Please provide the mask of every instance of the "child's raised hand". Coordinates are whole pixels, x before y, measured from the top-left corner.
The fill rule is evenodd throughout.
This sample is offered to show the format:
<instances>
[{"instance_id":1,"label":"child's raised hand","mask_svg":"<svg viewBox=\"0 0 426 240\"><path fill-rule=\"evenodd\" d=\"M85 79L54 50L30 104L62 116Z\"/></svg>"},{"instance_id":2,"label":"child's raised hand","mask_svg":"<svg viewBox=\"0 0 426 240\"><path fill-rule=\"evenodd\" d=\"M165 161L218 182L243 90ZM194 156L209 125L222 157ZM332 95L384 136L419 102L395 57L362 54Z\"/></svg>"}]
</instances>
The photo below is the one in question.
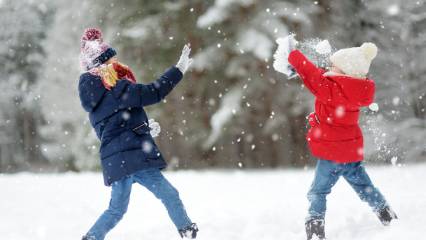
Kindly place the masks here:
<instances>
[{"instance_id":1,"label":"child's raised hand","mask_svg":"<svg viewBox=\"0 0 426 240\"><path fill-rule=\"evenodd\" d=\"M292 52L290 51L295 50L298 44L298 42L295 38L295 34L291 34L288 36L289 46L289 51Z\"/></svg>"},{"instance_id":2,"label":"child's raised hand","mask_svg":"<svg viewBox=\"0 0 426 240\"><path fill-rule=\"evenodd\" d=\"M287 75L288 79L290 79L297 75L296 74L296 73L292 66L288 63L288 57L291 51L295 50L298 43L296 39L294 34L290 34L289 36L281 38L278 38L276 41L278 45L278 47L275 53L274 54L274 59L273 66L275 70L284 74Z\"/></svg>"},{"instance_id":3,"label":"child's raised hand","mask_svg":"<svg viewBox=\"0 0 426 240\"><path fill-rule=\"evenodd\" d=\"M183 74L187 71L190 65L192 64L193 60L193 59L189 57L191 51L190 44L186 44L182 50L182 53L176 66Z\"/></svg>"}]
</instances>

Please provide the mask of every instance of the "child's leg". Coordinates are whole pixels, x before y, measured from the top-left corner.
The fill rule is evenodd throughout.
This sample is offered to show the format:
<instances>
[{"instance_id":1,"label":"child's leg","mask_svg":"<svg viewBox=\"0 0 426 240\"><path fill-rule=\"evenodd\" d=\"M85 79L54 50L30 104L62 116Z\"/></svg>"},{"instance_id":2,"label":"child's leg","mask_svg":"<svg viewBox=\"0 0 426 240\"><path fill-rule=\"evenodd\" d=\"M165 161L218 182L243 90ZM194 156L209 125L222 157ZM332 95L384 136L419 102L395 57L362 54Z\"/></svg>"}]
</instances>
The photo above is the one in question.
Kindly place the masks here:
<instances>
[{"instance_id":1,"label":"child's leg","mask_svg":"<svg viewBox=\"0 0 426 240\"><path fill-rule=\"evenodd\" d=\"M373 185L361 161L356 163L348 164L346 169L343 173L343 176L357 193L362 200L367 202L373 209L376 212L382 209L388 205L385 199L378 189Z\"/></svg>"},{"instance_id":2,"label":"child's leg","mask_svg":"<svg viewBox=\"0 0 426 240\"><path fill-rule=\"evenodd\" d=\"M106 237L105 236L122 218L125 213L126 213L129 201L133 179L129 177L120 180L113 183L112 184L111 199L109 204L109 208L101 215L93 226L86 235L87 239L102 240Z\"/></svg>"},{"instance_id":3,"label":"child's leg","mask_svg":"<svg viewBox=\"0 0 426 240\"><path fill-rule=\"evenodd\" d=\"M339 179L339 165L327 160L318 160L317 163L314 179L307 196L310 203L309 211L308 216L306 220L308 221L312 219L324 219L326 210L326 197L331 191L331 189Z\"/></svg>"},{"instance_id":4,"label":"child's leg","mask_svg":"<svg viewBox=\"0 0 426 240\"><path fill-rule=\"evenodd\" d=\"M134 176L135 181L144 186L149 190L159 199L160 199L166 208L171 219L175 225L178 230L180 230L190 226L192 223L187 214L184 206L179 196L178 192L167 180L162 174L159 169L149 169L137 172Z\"/></svg>"}]
</instances>

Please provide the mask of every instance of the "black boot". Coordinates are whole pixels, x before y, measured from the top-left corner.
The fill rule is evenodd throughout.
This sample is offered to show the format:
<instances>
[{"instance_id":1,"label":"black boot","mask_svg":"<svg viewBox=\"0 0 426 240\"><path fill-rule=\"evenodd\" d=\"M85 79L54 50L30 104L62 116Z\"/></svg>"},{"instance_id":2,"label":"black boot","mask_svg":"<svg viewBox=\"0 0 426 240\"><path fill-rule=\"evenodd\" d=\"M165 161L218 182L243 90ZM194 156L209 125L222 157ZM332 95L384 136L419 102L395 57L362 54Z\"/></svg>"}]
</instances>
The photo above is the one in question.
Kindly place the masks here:
<instances>
[{"instance_id":1,"label":"black boot","mask_svg":"<svg viewBox=\"0 0 426 240\"><path fill-rule=\"evenodd\" d=\"M312 220L308 220L305 224L307 236L307 240L311 240L315 235L319 240L323 240L325 239L324 222L325 224L324 219L310 219Z\"/></svg>"},{"instance_id":2,"label":"black boot","mask_svg":"<svg viewBox=\"0 0 426 240\"><path fill-rule=\"evenodd\" d=\"M195 239L199 230L196 224L194 223L191 224L191 225L179 230L179 233L182 238Z\"/></svg>"},{"instance_id":3,"label":"black boot","mask_svg":"<svg viewBox=\"0 0 426 240\"><path fill-rule=\"evenodd\" d=\"M376 212L376 214L383 225L388 226L393 219L398 219L398 218L395 212L388 206L387 206L382 209Z\"/></svg>"}]
</instances>

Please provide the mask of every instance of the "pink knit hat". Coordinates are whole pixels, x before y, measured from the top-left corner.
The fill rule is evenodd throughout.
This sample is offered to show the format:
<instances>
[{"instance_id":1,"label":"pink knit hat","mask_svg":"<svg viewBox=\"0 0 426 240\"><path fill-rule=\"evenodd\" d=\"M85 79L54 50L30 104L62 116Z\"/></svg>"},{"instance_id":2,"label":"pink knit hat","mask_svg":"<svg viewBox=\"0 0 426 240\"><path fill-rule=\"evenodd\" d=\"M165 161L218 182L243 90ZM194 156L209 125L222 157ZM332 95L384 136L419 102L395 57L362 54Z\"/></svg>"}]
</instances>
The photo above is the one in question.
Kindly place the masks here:
<instances>
[{"instance_id":1,"label":"pink knit hat","mask_svg":"<svg viewBox=\"0 0 426 240\"><path fill-rule=\"evenodd\" d=\"M83 71L87 71L104 63L114 56L116 55L116 51L111 47L107 43L103 42L102 33L100 29L94 28L86 28L81 38L80 55L80 65Z\"/></svg>"}]
</instances>

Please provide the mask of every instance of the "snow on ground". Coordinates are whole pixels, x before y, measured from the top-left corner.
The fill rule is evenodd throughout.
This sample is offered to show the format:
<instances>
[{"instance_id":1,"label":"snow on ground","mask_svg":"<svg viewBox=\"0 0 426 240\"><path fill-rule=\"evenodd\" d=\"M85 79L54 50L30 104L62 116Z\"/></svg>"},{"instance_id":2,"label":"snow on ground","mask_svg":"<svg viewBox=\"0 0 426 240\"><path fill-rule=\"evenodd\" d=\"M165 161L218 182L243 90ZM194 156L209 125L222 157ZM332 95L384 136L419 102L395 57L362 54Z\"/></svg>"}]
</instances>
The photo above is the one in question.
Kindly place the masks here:
<instances>
[{"instance_id":1,"label":"snow on ground","mask_svg":"<svg viewBox=\"0 0 426 240\"><path fill-rule=\"evenodd\" d=\"M200 227L199 240L250 240L305 239L304 225L307 203L305 196L313 176L313 170L242 171L190 171L166 172L166 175L179 190L191 217ZM75 240L80 238L107 206L109 199L109 188L103 186L100 174L93 173L77 174L44 174L40 175L21 173L13 175L0 175L0 239L11 240ZM326 222L326 235L332 240L372 239L377 240L425 239L426 188L424 188L426 165L414 165L399 167L367 167L372 179L388 199L401 219L388 227L383 227L365 203L361 202L346 182L341 178L329 198ZM150 193L142 187L134 185L128 212L122 221L110 234L107 239L139 240L146 239L166 240L180 239L160 202Z\"/></svg>"}]
</instances>

